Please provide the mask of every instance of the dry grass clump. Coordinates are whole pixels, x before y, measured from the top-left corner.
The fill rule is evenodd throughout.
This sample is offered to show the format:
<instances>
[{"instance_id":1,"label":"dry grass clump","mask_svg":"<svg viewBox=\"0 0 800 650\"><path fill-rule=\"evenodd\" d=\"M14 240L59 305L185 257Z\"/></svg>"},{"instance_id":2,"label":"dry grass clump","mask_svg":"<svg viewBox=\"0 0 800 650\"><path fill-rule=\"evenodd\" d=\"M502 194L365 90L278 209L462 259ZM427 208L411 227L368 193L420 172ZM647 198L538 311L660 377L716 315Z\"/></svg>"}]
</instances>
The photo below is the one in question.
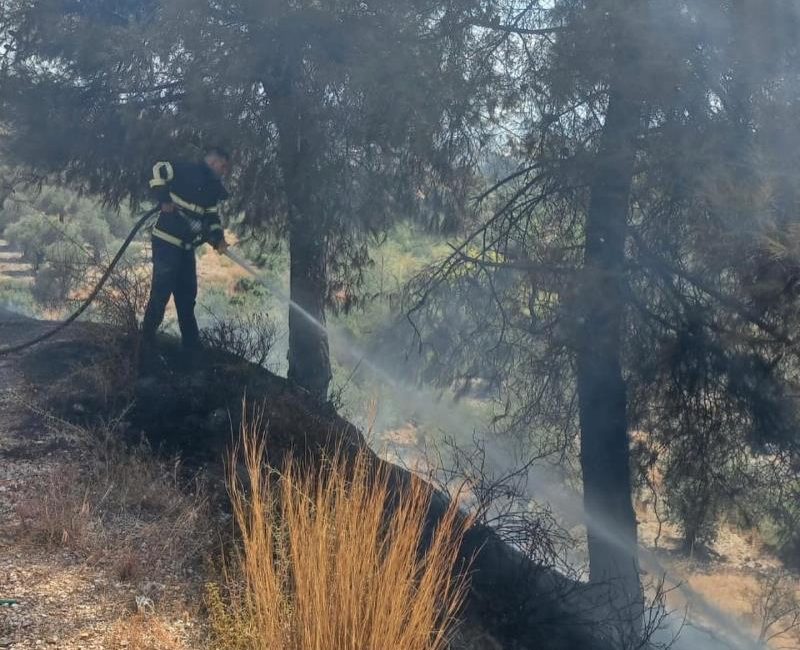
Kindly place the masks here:
<instances>
[{"instance_id":1,"label":"dry grass clump","mask_svg":"<svg viewBox=\"0 0 800 650\"><path fill-rule=\"evenodd\" d=\"M91 498L80 479L78 471L72 467L57 467L43 476L36 492L19 503L16 508L20 523L20 532L32 542L52 547L61 546L75 550L86 547L90 539L96 532L97 521Z\"/></svg>"},{"instance_id":2,"label":"dry grass clump","mask_svg":"<svg viewBox=\"0 0 800 650\"><path fill-rule=\"evenodd\" d=\"M141 614L135 614L118 621L112 626L104 640L103 647L107 650L189 650L187 646L171 631L163 621L158 618Z\"/></svg>"},{"instance_id":3,"label":"dry grass clump","mask_svg":"<svg viewBox=\"0 0 800 650\"><path fill-rule=\"evenodd\" d=\"M145 446L131 448L118 444L96 442L84 465L57 464L43 478L34 490L16 506L22 537L33 543L54 547L65 547L97 560L112 564L119 580L134 581L146 573L173 572L198 559L213 542L213 533L209 528L210 512L202 484L181 481L178 464L162 462Z\"/></svg>"},{"instance_id":4,"label":"dry grass clump","mask_svg":"<svg viewBox=\"0 0 800 650\"><path fill-rule=\"evenodd\" d=\"M468 523L453 505L439 523L422 551L431 489L421 481L412 481L399 496L393 494L387 469L376 467L366 452L361 452L351 461L338 454L316 472L302 469L295 462L288 462L280 474L264 469L265 450L257 422L243 428L241 446L233 453L229 467L229 491L242 542L234 570L230 572L225 599L213 585L206 593L212 626L222 647L233 650L384 650L392 647L407 650L439 650L445 648L468 589L466 576L457 574L460 543ZM236 477L235 469L242 462L249 488Z\"/></svg>"}]
</instances>

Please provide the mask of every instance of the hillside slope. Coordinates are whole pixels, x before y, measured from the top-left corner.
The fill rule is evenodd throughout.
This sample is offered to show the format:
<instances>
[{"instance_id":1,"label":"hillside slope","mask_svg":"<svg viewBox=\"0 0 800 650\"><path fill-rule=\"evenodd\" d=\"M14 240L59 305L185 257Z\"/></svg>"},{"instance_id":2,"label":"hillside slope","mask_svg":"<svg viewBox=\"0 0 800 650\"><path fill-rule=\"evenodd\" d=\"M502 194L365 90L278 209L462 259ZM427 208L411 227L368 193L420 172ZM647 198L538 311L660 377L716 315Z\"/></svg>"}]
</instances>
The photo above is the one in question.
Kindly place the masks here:
<instances>
[{"instance_id":1,"label":"hillside slope","mask_svg":"<svg viewBox=\"0 0 800 650\"><path fill-rule=\"evenodd\" d=\"M313 463L321 452L339 444L350 450L367 445L358 429L338 416L329 405L320 404L268 371L218 351L209 352L202 366L189 373L170 371L169 366L178 365L175 342L165 341L164 355L169 363L148 377L137 376L131 345L117 334L99 325L83 324L20 356L0 359L0 379L15 402L31 405L34 410L89 428L113 421L113 433L135 445L143 436L166 457L179 453L187 473L203 468L209 474L216 501L224 501L220 480L223 457L241 418L243 396L248 403L264 410L265 421L269 423L268 453L271 464L279 465L287 452ZM591 638L596 627L586 612L584 590L551 572L532 566L498 539L490 530L475 527L464 542L463 557L472 560L472 591L465 615L466 647L528 648L561 649L583 647L603 648L601 640ZM5 314L0 315L0 343L6 346L47 328L49 324ZM37 456L36 432L6 420L5 429L15 429L13 449ZM399 492L411 477L404 469L392 466L394 484ZM430 514L432 525L445 509L444 500L436 496ZM69 464L70 449L59 450ZM14 456L4 449L4 465ZM385 462L374 456L374 463Z\"/></svg>"}]
</instances>

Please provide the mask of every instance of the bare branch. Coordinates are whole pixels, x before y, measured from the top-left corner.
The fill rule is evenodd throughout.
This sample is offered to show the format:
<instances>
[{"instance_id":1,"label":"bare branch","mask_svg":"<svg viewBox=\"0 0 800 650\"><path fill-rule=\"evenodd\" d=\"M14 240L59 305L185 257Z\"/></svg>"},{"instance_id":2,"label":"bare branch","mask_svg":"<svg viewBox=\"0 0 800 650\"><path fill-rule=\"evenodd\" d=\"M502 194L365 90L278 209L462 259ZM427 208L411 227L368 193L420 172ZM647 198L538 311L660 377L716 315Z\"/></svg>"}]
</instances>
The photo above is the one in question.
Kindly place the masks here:
<instances>
[{"instance_id":1,"label":"bare branch","mask_svg":"<svg viewBox=\"0 0 800 650\"><path fill-rule=\"evenodd\" d=\"M467 24L475 27L479 27L511 34L529 36L542 36L549 35L566 31L566 28L561 26L554 26L534 29L502 24L500 23L475 19L468 22Z\"/></svg>"}]
</instances>

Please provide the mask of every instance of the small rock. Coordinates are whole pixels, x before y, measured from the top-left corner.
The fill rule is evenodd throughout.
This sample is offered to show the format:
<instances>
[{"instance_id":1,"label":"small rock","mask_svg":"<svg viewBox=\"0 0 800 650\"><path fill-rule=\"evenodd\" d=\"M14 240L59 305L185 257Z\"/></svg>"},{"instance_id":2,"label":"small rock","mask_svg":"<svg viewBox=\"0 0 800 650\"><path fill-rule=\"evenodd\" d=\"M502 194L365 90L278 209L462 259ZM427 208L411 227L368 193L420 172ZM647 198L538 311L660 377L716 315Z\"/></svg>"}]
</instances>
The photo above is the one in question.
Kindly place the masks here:
<instances>
[{"instance_id":1,"label":"small rock","mask_svg":"<svg viewBox=\"0 0 800 650\"><path fill-rule=\"evenodd\" d=\"M6 638L2 638L1 640L0 638L0 648L5 648L9 647L13 644L12 643L11 639Z\"/></svg>"}]
</instances>

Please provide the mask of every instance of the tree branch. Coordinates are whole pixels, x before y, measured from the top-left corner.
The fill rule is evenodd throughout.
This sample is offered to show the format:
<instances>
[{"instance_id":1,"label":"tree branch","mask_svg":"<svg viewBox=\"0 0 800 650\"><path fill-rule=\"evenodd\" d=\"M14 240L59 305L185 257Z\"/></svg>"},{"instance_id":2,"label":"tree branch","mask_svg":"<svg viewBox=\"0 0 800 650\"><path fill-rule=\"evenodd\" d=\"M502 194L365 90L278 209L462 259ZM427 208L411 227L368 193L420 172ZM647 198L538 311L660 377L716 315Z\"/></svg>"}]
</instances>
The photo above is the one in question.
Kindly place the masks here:
<instances>
[{"instance_id":1,"label":"tree branch","mask_svg":"<svg viewBox=\"0 0 800 650\"><path fill-rule=\"evenodd\" d=\"M508 25L475 19L467 22L466 24L476 27L479 27L511 34L522 35L542 36L566 31L566 28L559 26L532 29L519 27L512 25Z\"/></svg>"},{"instance_id":2,"label":"tree branch","mask_svg":"<svg viewBox=\"0 0 800 650\"><path fill-rule=\"evenodd\" d=\"M497 182L474 199L474 203L480 203L497 190L504 185L514 180L519 177L528 173L542 166L541 162L528 166L516 171Z\"/></svg>"},{"instance_id":3,"label":"tree branch","mask_svg":"<svg viewBox=\"0 0 800 650\"><path fill-rule=\"evenodd\" d=\"M781 343L791 346L795 345L794 339L784 331L768 322L741 301L716 289L697 275L673 265L648 248L639 234L632 229L630 231L632 238L641 252L645 254L641 263L663 274L673 275L684 279L697 289L714 299L723 306L729 309Z\"/></svg>"}]
</instances>

